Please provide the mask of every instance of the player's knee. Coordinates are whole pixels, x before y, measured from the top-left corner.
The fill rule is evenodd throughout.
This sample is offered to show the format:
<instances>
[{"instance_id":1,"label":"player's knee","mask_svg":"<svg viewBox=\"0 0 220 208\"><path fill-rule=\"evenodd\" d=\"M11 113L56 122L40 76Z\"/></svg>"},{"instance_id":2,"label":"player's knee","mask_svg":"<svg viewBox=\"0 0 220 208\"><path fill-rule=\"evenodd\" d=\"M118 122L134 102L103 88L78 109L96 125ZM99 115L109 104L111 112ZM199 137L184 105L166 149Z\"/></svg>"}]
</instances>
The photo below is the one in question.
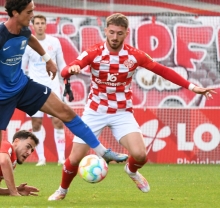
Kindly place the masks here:
<instances>
[{"instance_id":1,"label":"player's knee","mask_svg":"<svg viewBox=\"0 0 220 208\"><path fill-rule=\"evenodd\" d=\"M37 123L32 123L32 130L35 132L40 131L42 124L43 123L35 122Z\"/></svg>"},{"instance_id":2,"label":"player's knee","mask_svg":"<svg viewBox=\"0 0 220 208\"><path fill-rule=\"evenodd\" d=\"M146 161L147 155L146 150L142 150L144 151L138 151L133 153L133 155L132 155L135 160L139 162L143 162Z\"/></svg>"},{"instance_id":3,"label":"player's knee","mask_svg":"<svg viewBox=\"0 0 220 208\"><path fill-rule=\"evenodd\" d=\"M69 159L72 166L76 166L79 165L80 161L82 160L83 156L81 156L74 154L71 153L69 156Z\"/></svg>"},{"instance_id":4,"label":"player's knee","mask_svg":"<svg viewBox=\"0 0 220 208\"><path fill-rule=\"evenodd\" d=\"M64 127L64 125L62 121L59 122L54 126L58 129L63 129Z\"/></svg>"}]
</instances>

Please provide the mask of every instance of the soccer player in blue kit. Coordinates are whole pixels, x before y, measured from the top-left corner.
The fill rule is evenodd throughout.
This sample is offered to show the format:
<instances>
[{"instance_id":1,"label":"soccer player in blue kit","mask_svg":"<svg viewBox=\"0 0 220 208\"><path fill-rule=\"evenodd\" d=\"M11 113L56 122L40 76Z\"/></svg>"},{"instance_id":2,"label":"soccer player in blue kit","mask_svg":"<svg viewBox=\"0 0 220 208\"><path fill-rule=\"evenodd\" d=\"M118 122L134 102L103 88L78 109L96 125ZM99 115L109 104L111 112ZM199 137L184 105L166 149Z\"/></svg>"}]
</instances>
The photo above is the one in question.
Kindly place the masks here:
<instances>
[{"instance_id":1,"label":"soccer player in blue kit","mask_svg":"<svg viewBox=\"0 0 220 208\"><path fill-rule=\"evenodd\" d=\"M0 143L2 139L1 131L6 129L9 122L16 108L27 113L31 116L39 110L58 118L69 128L72 133L85 141L98 155L103 157L108 162L112 161L121 162L125 161L128 157L128 155L114 152L110 149L106 149L99 141L92 132L91 130L71 108L60 100L51 90L51 89L28 78L23 72L21 68L21 61L27 44L42 56L42 57L46 63L46 69L49 75L52 79L56 76L57 68L55 64L51 59L51 58L44 50L36 38L32 35L30 30L28 27L34 14L33 12L35 7L33 0L5 0L5 9L9 16L8 20L0 25Z\"/></svg>"}]
</instances>

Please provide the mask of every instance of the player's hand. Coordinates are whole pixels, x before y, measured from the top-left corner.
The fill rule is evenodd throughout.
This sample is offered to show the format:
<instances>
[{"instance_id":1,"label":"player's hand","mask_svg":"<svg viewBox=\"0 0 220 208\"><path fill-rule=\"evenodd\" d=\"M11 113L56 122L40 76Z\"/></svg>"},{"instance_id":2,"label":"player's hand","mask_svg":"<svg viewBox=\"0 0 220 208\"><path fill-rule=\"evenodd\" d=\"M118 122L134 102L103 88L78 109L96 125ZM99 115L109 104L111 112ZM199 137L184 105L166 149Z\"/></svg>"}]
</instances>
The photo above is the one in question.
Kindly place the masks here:
<instances>
[{"instance_id":1,"label":"player's hand","mask_svg":"<svg viewBox=\"0 0 220 208\"><path fill-rule=\"evenodd\" d=\"M81 69L79 65L72 65L74 66L70 66L68 70L69 74L74 75L75 75L79 74Z\"/></svg>"},{"instance_id":2,"label":"player's hand","mask_svg":"<svg viewBox=\"0 0 220 208\"><path fill-rule=\"evenodd\" d=\"M51 58L50 60L46 62L46 69L49 76L52 74L52 81L55 77L57 72L57 66L52 60Z\"/></svg>"},{"instance_id":3,"label":"player's hand","mask_svg":"<svg viewBox=\"0 0 220 208\"><path fill-rule=\"evenodd\" d=\"M64 95L63 93L64 98L68 93L69 98L69 102L73 101L74 99L73 93L71 87L69 80L70 81L69 79L64 79L65 86Z\"/></svg>"},{"instance_id":4,"label":"player's hand","mask_svg":"<svg viewBox=\"0 0 220 208\"><path fill-rule=\"evenodd\" d=\"M195 86L192 91L198 94L201 94L205 96L207 100L208 99L213 99L213 94L217 94L217 92L212 88L204 88L196 86Z\"/></svg>"},{"instance_id":5,"label":"player's hand","mask_svg":"<svg viewBox=\"0 0 220 208\"><path fill-rule=\"evenodd\" d=\"M39 188L38 190L37 188L32 186L28 186L27 183L24 183L20 184L17 188L19 194L23 196L30 196L30 195L34 196L38 196L39 195L35 192L39 192Z\"/></svg>"}]
</instances>

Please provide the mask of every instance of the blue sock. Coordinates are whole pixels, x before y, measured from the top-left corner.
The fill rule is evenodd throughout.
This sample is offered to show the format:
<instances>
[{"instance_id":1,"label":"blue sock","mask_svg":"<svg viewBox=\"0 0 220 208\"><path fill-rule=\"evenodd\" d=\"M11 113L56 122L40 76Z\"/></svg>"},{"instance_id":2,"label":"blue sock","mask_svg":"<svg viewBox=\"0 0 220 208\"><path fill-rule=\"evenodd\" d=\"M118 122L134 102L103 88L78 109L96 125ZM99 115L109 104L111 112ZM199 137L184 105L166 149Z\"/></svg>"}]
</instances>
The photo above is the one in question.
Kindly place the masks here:
<instances>
[{"instance_id":1,"label":"blue sock","mask_svg":"<svg viewBox=\"0 0 220 208\"><path fill-rule=\"evenodd\" d=\"M92 148L93 148L97 147L100 143L99 141L89 127L83 122L79 116L75 116L70 122L64 122L64 123L69 129L72 133L80 138Z\"/></svg>"}]
</instances>

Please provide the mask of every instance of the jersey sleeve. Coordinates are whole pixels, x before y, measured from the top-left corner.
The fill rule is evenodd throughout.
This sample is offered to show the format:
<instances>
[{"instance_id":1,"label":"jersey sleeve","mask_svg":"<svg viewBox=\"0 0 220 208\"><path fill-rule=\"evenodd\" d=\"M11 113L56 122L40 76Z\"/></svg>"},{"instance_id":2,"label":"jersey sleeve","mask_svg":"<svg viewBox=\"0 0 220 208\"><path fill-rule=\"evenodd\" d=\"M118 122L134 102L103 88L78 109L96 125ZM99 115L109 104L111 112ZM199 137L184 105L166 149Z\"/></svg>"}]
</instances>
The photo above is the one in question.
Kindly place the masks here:
<instances>
[{"instance_id":1,"label":"jersey sleeve","mask_svg":"<svg viewBox=\"0 0 220 208\"><path fill-rule=\"evenodd\" d=\"M160 64L154 61L153 60L149 55L143 52L139 55L140 66L149 70L162 77L167 80L171 81L171 82L187 89L189 88L190 82L184 78L176 72L170 68ZM140 57L141 57L143 58L140 59Z\"/></svg>"},{"instance_id":2,"label":"jersey sleeve","mask_svg":"<svg viewBox=\"0 0 220 208\"><path fill-rule=\"evenodd\" d=\"M173 70L167 67L155 62L155 63L152 67L152 68L148 69L155 73L159 75L165 79L171 81L171 82L187 89L189 89L190 82L184 78L176 72Z\"/></svg>"},{"instance_id":3,"label":"jersey sleeve","mask_svg":"<svg viewBox=\"0 0 220 208\"><path fill-rule=\"evenodd\" d=\"M85 67L91 63L90 59L91 61L92 52L88 50L86 51L84 51L78 56L76 60L71 63L74 63L70 65L79 65L81 69Z\"/></svg>"},{"instance_id":4,"label":"jersey sleeve","mask_svg":"<svg viewBox=\"0 0 220 208\"><path fill-rule=\"evenodd\" d=\"M0 153L5 153L9 154L9 151L11 147L11 144L8 142L3 142L0 149Z\"/></svg>"},{"instance_id":5,"label":"jersey sleeve","mask_svg":"<svg viewBox=\"0 0 220 208\"><path fill-rule=\"evenodd\" d=\"M69 78L71 75L68 71L69 67L75 65L79 65L81 69L82 69L88 65L90 65L94 57L97 55L98 51L98 47L95 46L95 47L89 49L82 52L74 61L69 64L62 70L61 75L61 76L65 78Z\"/></svg>"}]
</instances>

